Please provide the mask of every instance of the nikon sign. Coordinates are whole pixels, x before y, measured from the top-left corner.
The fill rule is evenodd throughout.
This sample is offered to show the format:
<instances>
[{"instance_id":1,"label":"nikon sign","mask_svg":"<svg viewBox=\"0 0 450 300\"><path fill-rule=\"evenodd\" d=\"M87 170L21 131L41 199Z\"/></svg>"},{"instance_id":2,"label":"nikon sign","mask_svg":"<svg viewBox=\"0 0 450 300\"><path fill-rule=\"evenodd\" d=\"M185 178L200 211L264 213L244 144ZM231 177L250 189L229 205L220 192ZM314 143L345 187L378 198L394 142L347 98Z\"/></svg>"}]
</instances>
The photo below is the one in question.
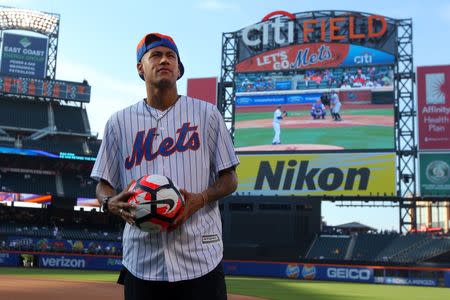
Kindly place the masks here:
<instances>
[{"instance_id":1,"label":"nikon sign","mask_svg":"<svg viewBox=\"0 0 450 300\"><path fill-rule=\"evenodd\" d=\"M240 163L238 170L239 184L237 192L246 195L261 195L328 196L373 196L380 195L395 196L395 153L321 153L319 154L283 154L257 155L253 154L245 155L239 155Z\"/></svg>"}]
</instances>

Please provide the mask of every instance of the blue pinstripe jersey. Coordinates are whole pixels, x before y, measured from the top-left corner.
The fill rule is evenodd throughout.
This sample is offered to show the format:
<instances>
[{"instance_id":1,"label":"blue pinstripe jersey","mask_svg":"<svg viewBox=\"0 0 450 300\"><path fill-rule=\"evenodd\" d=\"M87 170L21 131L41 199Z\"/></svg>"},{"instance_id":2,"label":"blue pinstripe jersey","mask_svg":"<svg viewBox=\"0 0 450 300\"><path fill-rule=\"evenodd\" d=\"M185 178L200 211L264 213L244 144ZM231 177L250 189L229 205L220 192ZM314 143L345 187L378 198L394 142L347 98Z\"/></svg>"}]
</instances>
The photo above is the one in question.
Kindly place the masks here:
<instances>
[{"instance_id":1,"label":"blue pinstripe jersey","mask_svg":"<svg viewBox=\"0 0 450 300\"><path fill-rule=\"evenodd\" d=\"M222 117L216 107L204 101L181 96L175 104L162 112L147 105L145 101L141 101L112 115L106 125L103 140L91 175L95 180L103 179L109 182L119 192L132 180L147 174L161 174L169 177L180 187L194 193L201 192L214 183L219 171L239 164L230 136ZM223 251L221 221L217 201L208 204L193 215L181 226L172 232L152 233L143 232L135 226L125 225L123 236L123 265L136 277L146 280L180 281L199 277L213 270L221 260Z\"/></svg>"}]
</instances>

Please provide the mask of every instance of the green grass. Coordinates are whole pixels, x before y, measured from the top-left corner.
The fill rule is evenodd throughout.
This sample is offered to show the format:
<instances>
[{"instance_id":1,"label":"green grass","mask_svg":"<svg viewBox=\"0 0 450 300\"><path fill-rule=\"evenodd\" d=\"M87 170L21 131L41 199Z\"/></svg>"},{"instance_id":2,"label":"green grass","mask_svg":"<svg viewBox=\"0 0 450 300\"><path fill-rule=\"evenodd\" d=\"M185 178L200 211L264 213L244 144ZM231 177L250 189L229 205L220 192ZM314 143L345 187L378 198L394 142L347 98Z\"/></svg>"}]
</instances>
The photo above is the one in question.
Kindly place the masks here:
<instances>
[{"instance_id":1,"label":"green grass","mask_svg":"<svg viewBox=\"0 0 450 300\"><path fill-rule=\"evenodd\" d=\"M280 300L296 300L300 299L317 300L343 300L347 299L364 300L386 299L401 300L435 300L450 299L450 288L422 287L381 285L354 283L324 282L311 282L295 280L258 278L231 277L227 279L227 287L229 292L237 294L262 297L269 299Z\"/></svg>"},{"instance_id":2,"label":"green grass","mask_svg":"<svg viewBox=\"0 0 450 300\"><path fill-rule=\"evenodd\" d=\"M323 127L325 128L285 128L281 127L281 142L287 144L321 144L341 146L345 149L390 149L394 148L394 128L387 126L373 126ZM237 128L235 132L235 146L240 147L262 145L270 145L272 141L274 133L272 128ZM353 109L351 110L343 110L341 114L344 120L347 115L370 115L393 116L393 109ZM253 112L249 113L242 113L236 114L236 122L247 120L268 119L273 119L273 112ZM309 111L293 111L288 113L291 116L309 116Z\"/></svg>"},{"instance_id":3,"label":"green grass","mask_svg":"<svg viewBox=\"0 0 450 300\"><path fill-rule=\"evenodd\" d=\"M0 267L0 275L5 275L36 276L48 278L64 279L69 280L93 281L110 282L114 282L117 280L118 272L110 271L102 271L80 270L53 269L23 268L12 268Z\"/></svg>"},{"instance_id":4,"label":"green grass","mask_svg":"<svg viewBox=\"0 0 450 300\"><path fill-rule=\"evenodd\" d=\"M321 144L341 146L346 149L390 149L394 148L394 130L392 127L380 126L353 126L355 127L301 128L281 128L281 142L288 144ZM241 147L259 145L270 145L272 141L274 133L272 128L242 128L235 131L235 145L237 148Z\"/></svg>"},{"instance_id":5,"label":"green grass","mask_svg":"<svg viewBox=\"0 0 450 300\"><path fill-rule=\"evenodd\" d=\"M397 300L435 300L450 299L450 288L423 287L370 284L357 283L325 282L305 281L284 279L266 278L234 277L227 277L227 287L228 293L260 297L268 299L281 300L296 300L300 299L317 300L343 300L347 299L362 300L388 299ZM48 269L0 268L0 275L29 276L38 276L44 278L54 278L68 280L80 280L110 282L116 282L118 274L118 272L74 270Z\"/></svg>"},{"instance_id":6,"label":"green grass","mask_svg":"<svg viewBox=\"0 0 450 300\"><path fill-rule=\"evenodd\" d=\"M300 299L317 300L343 300L347 299L362 300L388 299L399 300L417 300L421 299L432 300L450 299L450 288L398 286L352 283L324 282L315 282L283 279L265 278L233 277L227 277L227 289L229 293L261 297L268 299L279 300L296 300ZM0 268L0 275L38 276L42 278L72 280L79 280L109 282L116 282L118 274L118 272L74 270L50 269Z\"/></svg>"},{"instance_id":7,"label":"green grass","mask_svg":"<svg viewBox=\"0 0 450 300\"><path fill-rule=\"evenodd\" d=\"M389 116L393 116L393 109L353 109L349 110L341 109L341 116L350 115L376 115ZM250 112L246 113L236 113L235 118L236 122L248 120L271 119L273 118L273 112ZM309 110L299 110L297 111L289 111L288 114L290 116L309 116L310 114ZM327 110L327 114L329 115L329 110Z\"/></svg>"}]
</instances>

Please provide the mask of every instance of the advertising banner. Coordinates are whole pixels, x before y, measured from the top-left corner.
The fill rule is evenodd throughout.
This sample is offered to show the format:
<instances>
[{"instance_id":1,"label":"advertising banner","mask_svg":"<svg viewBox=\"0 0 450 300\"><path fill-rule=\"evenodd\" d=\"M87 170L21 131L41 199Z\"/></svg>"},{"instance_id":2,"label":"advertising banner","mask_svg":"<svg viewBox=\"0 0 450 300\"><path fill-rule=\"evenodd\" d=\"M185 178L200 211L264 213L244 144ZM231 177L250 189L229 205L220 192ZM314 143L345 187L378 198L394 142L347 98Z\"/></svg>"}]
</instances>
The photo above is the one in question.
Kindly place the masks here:
<instances>
[{"instance_id":1,"label":"advertising banner","mask_svg":"<svg viewBox=\"0 0 450 300\"><path fill-rule=\"evenodd\" d=\"M446 287L450 287L450 271L445 271L444 274L445 285Z\"/></svg>"},{"instance_id":2,"label":"advertising banner","mask_svg":"<svg viewBox=\"0 0 450 300\"><path fill-rule=\"evenodd\" d=\"M3 35L3 41L1 65L1 73L18 76L23 76L37 78L44 78L45 76L47 59L47 38L42 38L33 36L29 36L5 33Z\"/></svg>"},{"instance_id":3,"label":"advertising banner","mask_svg":"<svg viewBox=\"0 0 450 300\"><path fill-rule=\"evenodd\" d=\"M8 94L15 94L33 96L61 99L88 103L90 101L91 87L87 84L64 81L45 79L36 79L25 77L0 76L0 92Z\"/></svg>"},{"instance_id":4,"label":"advertising banner","mask_svg":"<svg viewBox=\"0 0 450 300\"><path fill-rule=\"evenodd\" d=\"M450 152L446 152L442 153L440 152L438 153L419 153L420 186L420 192L421 196L450 196Z\"/></svg>"},{"instance_id":5,"label":"advertising banner","mask_svg":"<svg viewBox=\"0 0 450 300\"><path fill-rule=\"evenodd\" d=\"M1 252L0 255L0 266L4 267L6 266L10 266L10 267L14 266L15 267L19 266L20 260L20 254L14 253Z\"/></svg>"},{"instance_id":6,"label":"advertising banner","mask_svg":"<svg viewBox=\"0 0 450 300\"><path fill-rule=\"evenodd\" d=\"M236 32L237 40L237 62L241 62L247 59L266 53L267 58L259 57L262 64L282 63L277 56L278 52L268 52L268 50L294 45L313 45L308 51L304 51L308 46L303 47L301 54L296 51L292 54L286 54L295 61L297 57L305 63L330 63L326 60L342 62L349 56L351 63L363 63L357 60L365 59L366 49L359 51L358 46L351 50L347 48L342 50L334 49L332 60L325 49L317 51L321 45L334 45L338 44L359 45L363 48L374 49L387 53L396 55L397 22L393 19L378 15L372 15L350 11L322 11L318 14L312 14L308 12L291 13L284 11L274 11L263 17L260 22L246 27ZM384 62L379 53L374 53L373 61L379 58ZM355 61L354 57L361 57ZM287 67L280 65L276 67Z\"/></svg>"},{"instance_id":7,"label":"advertising banner","mask_svg":"<svg viewBox=\"0 0 450 300\"><path fill-rule=\"evenodd\" d=\"M236 106L239 107L245 106L274 105L280 105L303 104L311 104L316 102L320 97L322 93L317 93L312 92L308 93L287 94L275 95L277 94L269 95L256 95L236 96Z\"/></svg>"},{"instance_id":8,"label":"advertising banner","mask_svg":"<svg viewBox=\"0 0 450 300\"><path fill-rule=\"evenodd\" d=\"M33 251L65 251L69 252L73 251L95 253L118 253L122 246L122 242L86 240L67 240L59 239L41 238L37 238L14 236L9 236L6 241L11 248L17 247L26 248ZM31 232L34 229L30 228Z\"/></svg>"},{"instance_id":9,"label":"advertising banner","mask_svg":"<svg viewBox=\"0 0 450 300\"><path fill-rule=\"evenodd\" d=\"M341 67L349 67L371 65L389 65L395 63L395 57L392 55L379 50L357 45L333 43L310 43L290 46L268 51L249 58L241 62L236 65L236 72L257 72L285 70L294 70L320 68Z\"/></svg>"},{"instance_id":10,"label":"advertising banner","mask_svg":"<svg viewBox=\"0 0 450 300\"><path fill-rule=\"evenodd\" d=\"M437 280L433 279L419 278L413 278L393 277L376 277L375 279L375 283L387 284L396 285L420 286L438 286L438 284Z\"/></svg>"},{"instance_id":11,"label":"advertising banner","mask_svg":"<svg viewBox=\"0 0 450 300\"><path fill-rule=\"evenodd\" d=\"M39 255L39 267L46 268L56 268L77 269L100 270L120 270L122 267L121 258L98 256L93 256L59 255Z\"/></svg>"},{"instance_id":12,"label":"advertising banner","mask_svg":"<svg viewBox=\"0 0 450 300\"><path fill-rule=\"evenodd\" d=\"M247 262L237 261L224 261L224 270L226 275L251 276L262 276L309 280L324 280L337 281L360 282L365 282L370 283L374 282L374 274L373 269L357 267L337 266L325 266L310 264L282 263Z\"/></svg>"},{"instance_id":13,"label":"advertising banner","mask_svg":"<svg viewBox=\"0 0 450 300\"><path fill-rule=\"evenodd\" d=\"M9 147L0 147L0 154L26 155L27 156L40 156L52 158L68 159L72 160L93 161L95 161L96 157L92 157L79 155L69 152L60 152L56 154L54 153L47 152L42 150L30 149L21 149Z\"/></svg>"},{"instance_id":14,"label":"advertising banner","mask_svg":"<svg viewBox=\"0 0 450 300\"><path fill-rule=\"evenodd\" d=\"M52 198L52 196L50 195L26 194L28 193L14 193L0 192L0 203L3 202L14 202L12 201L21 202L33 203L46 204L51 204Z\"/></svg>"},{"instance_id":15,"label":"advertising banner","mask_svg":"<svg viewBox=\"0 0 450 300\"><path fill-rule=\"evenodd\" d=\"M237 169L239 180L237 193L245 195L259 195L330 196L380 196L384 195L391 196L396 195L395 184L395 153L331 153L297 154L239 154L240 164Z\"/></svg>"},{"instance_id":16,"label":"advertising banner","mask_svg":"<svg viewBox=\"0 0 450 300\"><path fill-rule=\"evenodd\" d=\"M418 144L419 150L450 150L450 65L445 65L441 66L417 67L417 74L418 118Z\"/></svg>"}]
</instances>

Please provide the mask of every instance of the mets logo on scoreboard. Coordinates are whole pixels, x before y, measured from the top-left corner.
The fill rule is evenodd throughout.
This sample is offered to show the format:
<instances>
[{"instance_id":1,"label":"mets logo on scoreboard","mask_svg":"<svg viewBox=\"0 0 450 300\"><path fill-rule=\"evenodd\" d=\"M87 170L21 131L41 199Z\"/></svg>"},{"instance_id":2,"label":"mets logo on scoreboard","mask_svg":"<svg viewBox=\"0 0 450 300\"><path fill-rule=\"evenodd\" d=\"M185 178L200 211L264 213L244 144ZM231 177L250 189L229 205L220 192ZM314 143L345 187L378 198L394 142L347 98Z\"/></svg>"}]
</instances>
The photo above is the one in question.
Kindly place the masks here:
<instances>
[{"instance_id":1,"label":"mets logo on scoreboard","mask_svg":"<svg viewBox=\"0 0 450 300\"><path fill-rule=\"evenodd\" d=\"M157 128L150 128L145 136L145 130L137 132L133 142L133 147L132 154L125 159L125 166L128 170L135 166L139 166L144 158L148 161L152 161L160 155L163 156L169 156L176 152L184 152L190 150L196 151L200 146L200 141L199 134L197 131L198 126L191 126L189 122L183 124L180 128L176 130L177 138L167 137L161 141L155 152L152 152L153 146L158 135Z\"/></svg>"}]
</instances>

